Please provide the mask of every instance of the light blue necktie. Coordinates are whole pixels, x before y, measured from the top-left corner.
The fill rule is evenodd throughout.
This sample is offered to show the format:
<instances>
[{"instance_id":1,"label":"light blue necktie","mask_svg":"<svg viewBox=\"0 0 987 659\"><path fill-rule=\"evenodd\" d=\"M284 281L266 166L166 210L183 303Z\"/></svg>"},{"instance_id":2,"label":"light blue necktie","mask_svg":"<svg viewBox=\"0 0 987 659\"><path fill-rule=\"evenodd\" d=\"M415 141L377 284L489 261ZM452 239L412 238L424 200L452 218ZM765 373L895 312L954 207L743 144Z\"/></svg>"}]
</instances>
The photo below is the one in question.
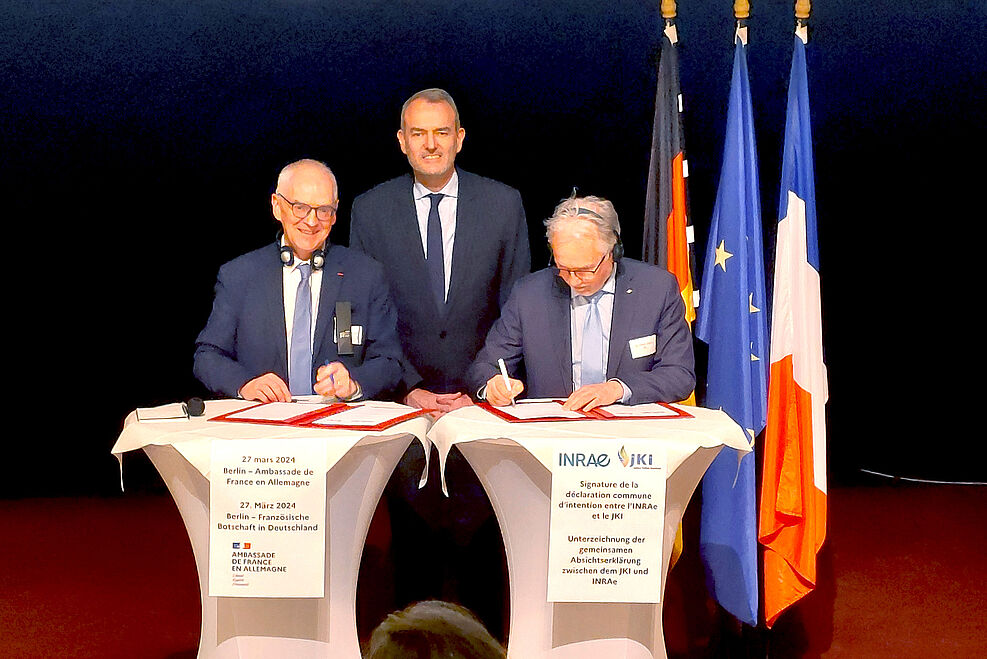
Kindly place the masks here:
<instances>
[{"instance_id":1,"label":"light blue necktie","mask_svg":"<svg viewBox=\"0 0 987 659\"><path fill-rule=\"evenodd\" d=\"M308 395L313 393L312 384L312 365L311 314L312 300L310 276L312 266L308 263L303 263L296 266L302 278L298 285L295 301L289 359L289 388L292 395Z\"/></svg>"},{"instance_id":2,"label":"light blue necktie","mask_svg":"<svg viewBox=\"0 0 987 659\"><path fill-rule=\"evenodd\" d=\"M581 368L581 386L605 382L604 357L604 343L602 323L598 303L606 291L600 290L590 296L584 296L587 306L582 335Z\"/></svg>"}]
</instances>

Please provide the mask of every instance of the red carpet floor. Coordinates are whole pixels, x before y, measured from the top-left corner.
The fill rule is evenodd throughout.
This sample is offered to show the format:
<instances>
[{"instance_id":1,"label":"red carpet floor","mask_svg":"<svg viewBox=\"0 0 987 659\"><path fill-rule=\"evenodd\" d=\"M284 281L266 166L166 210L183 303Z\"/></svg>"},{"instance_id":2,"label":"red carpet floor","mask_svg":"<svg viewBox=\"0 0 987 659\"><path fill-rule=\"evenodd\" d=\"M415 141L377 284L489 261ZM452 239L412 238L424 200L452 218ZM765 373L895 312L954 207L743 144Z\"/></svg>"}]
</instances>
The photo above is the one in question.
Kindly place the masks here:
<instances>
[{"instance_id":1,"label":"red carpet floor","mask_svg":"<svg viewBox=\"0 0 987 659\"><path fill-rule=\"evenodd\" d=\"M830 494L830 529L821 569L822 586L798 607L782 617L773 631L755 630L723 634L723 621L708 606L683 592L690 582L688 554L678 568L683 573L668 584L666 619L666 636L671 657L833 657L958 658L987 656L987 488L949 486L835 488ZM112 498L0 500L0 657L194 658L199 624L199 595L192 556L178 512L167 495L141 495ZM373 626L366 612L361 610L362 627ZM374 591L370 581L361 593Z\"/></svg>"}]
</instances>

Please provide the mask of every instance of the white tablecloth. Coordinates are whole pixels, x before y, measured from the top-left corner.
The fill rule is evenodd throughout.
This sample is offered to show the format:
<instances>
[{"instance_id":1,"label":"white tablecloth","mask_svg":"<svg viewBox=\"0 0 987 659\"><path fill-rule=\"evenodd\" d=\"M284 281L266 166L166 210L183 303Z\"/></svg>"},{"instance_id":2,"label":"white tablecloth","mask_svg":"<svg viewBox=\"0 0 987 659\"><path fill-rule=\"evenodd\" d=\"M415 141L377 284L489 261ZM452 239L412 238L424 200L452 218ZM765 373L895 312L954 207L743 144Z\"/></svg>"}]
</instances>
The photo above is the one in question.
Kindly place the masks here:
<instances>
[{"instance_id":1,"label":"white tablecloth","mask_svg":"<svg viewBox=\"0 0 987 659\"><path fill-rule=\"evenodd\" d=\"M510 423L477 406L470 406L445 415L428 431L428 438L435 443L439 456L443 491L448 493L444 477L444 465L450 449L456 444L478 440L500 440L521 446L551 472L554 452L559 448L557 442L573 442L583 439L659 439L669 450L668 471L673 471L679 465L671 460L676 455L685 457L697 449L724 446L736 449L740 457L752 450L747 434L724 412L698 407L682 407L694 417L649 420L591 420L519 423Z\"/></svg>"},{"instance_id":2,"label":"white tablecloth","mask_svg":"<svg viewBox=\"0 0 987 659\"><path fill-rule=\"evenodd\" d=\"M333 439L327 445L326 473L355 445L390 439L405 434L412 434L422 443L425 450L426 466L422 478L421 486L427 474L431 443L426 436L432 421L426 415L402 422L382 431L363 431L326 428L300 428L277 425L208 421L214 417L256 405L254 402L235 399L206 401L204 415L183 420L151 421L138 422L135 410L126 418L122 432L111 451L121 461L123 453L152 445L171 445L205 477L209 478L210 444L211 440L263 438L267 439L312 437ZM410 408L393 403L375 402L372 404L410 411Z\"/></svg>"}]
</instances>

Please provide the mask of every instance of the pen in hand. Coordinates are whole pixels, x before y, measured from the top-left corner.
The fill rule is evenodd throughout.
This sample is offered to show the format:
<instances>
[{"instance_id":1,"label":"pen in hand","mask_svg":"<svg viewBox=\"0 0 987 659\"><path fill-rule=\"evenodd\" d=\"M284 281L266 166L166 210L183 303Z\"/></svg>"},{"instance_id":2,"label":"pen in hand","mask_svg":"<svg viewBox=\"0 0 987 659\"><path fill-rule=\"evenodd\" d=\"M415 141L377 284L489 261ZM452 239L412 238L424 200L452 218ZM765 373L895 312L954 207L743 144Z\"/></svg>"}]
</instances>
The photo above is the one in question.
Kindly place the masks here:
<instances>
[{"instance_id":1,"label":"pen in hand","mask_svg":"<svg viewBox=\"0 0 987 659\"><path fill-rule=\"evenodd\" d=\"M508 394L511 394L512 389L505 362L503 358L500 358L498 361L499 368L505 385L507 389ZM515 396L511 395L510 402L511 406L515 405L514 397Z\"/></svg>"},{"instance_id":2,"label":"pen in hand","mask_svg":"<svg viewBox=\"0 0 987 659\"><path fill-rule=\"evenodd\" d=\"M335 379L334 374L330 370L328 378L332 387L332 393L322 394L323 402L329 402L338 401L341 399L335 393ZM328 368L332 362L332 360L327 359L321 368Z\"/></svg>"}]
</instances>

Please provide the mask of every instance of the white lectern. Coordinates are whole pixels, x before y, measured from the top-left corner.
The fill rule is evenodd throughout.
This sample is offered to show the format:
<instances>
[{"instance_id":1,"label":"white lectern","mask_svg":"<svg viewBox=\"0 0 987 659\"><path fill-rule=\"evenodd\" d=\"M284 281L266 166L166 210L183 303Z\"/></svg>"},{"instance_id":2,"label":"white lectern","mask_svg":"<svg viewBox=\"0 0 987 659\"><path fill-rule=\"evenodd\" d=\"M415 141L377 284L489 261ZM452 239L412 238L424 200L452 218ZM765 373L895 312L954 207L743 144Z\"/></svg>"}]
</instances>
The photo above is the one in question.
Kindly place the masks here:
<instances>
[{"instance_id":1,"label":"white lectern","mask_svg":"<svg viewBox=\"0 0 987 659\"><path fill-rule=\"evenodd\" d=\"M428 436L438 447L441 467L453 444L458 446L479 477L491 501L505 541L510 580L511 608L508 653L511 658L652 659L666 656L662 630L661 604L617 603L554 603L547 600L551 487L551 457L562 442L575 448L580 440L612 439L616 451L623 440L646 438L662 444L668 456L664 521L661 588L663 594L674 537L686 506L706 469L725 445L744 454L751 450L745 433L724 412L689 407L690 419L625 420L509 423L478 407L469 407L445 415L432 427Z\"/></svg>"},{"instance_id":2,"label":"white lectern","mask_svg":"<svg viewBox=\"0 0 987 659\"><path fill-rule=\"evenodd\" d=\"M145 450L174 498L189 534L199 578L202 614L199 658L237 659L283 657L305 659L358 658L360 654L355 611L356 588L361 557L370 521L385 485L402 454L415 437L424 442L430 421L424 417L407 420L379 433L236 423L209 422L205 419L249 405L244 401L209 401L203 418L176 421L138 422L135 414L130 415L112 452L117 455L139 448ZM327 491L326 519L325 596L321 598L246 598L209 596L209 445L213 440L306 437L325 440L329 454L326 467Z\"/></svg>"}]
</instances>

